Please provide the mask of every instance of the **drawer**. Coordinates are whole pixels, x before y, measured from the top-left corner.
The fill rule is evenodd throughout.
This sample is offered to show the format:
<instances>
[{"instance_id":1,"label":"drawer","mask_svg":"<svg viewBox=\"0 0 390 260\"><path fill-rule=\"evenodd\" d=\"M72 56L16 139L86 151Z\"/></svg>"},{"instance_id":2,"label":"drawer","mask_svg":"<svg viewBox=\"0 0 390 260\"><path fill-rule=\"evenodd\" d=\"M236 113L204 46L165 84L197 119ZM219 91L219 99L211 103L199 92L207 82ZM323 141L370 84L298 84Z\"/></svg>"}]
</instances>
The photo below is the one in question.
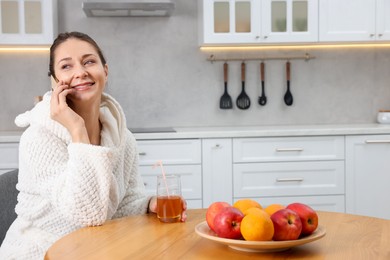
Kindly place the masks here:
<instances>
[{"instance_id":1,"label":"drawer","mask_svg":"<svg viewBox=\"0 0 390 260\"><path fill-rule=\"evenodd\" d=\"M264 207L265 207L271 204L278 203L283 205L287 205L291 203L298 202L306 204L318 211L327 211L345 213L345 195L330 195L328 196L304 196L280 197L250 198L257 201Z\"/></svg>"},{"instance_id":2,"label":"drawer","mask_svg":"<svg viewBox=\"0 0 390 260\"><path fill-rule=\"evenodd\" d=\"M11 169L18 168L18 155L19 143L0 143L0 169Z\"/></svg>"},{"instance_id":3,"label":"drawer","mask_svg":"<svg viewBox=\"0 0 390 260\"><path fill-rule=\"evenodd\" d=\"M196 139L186 139L184 140L151 140L137 141L138 148L139 154L139 165L154 165L157 161L161 160L164 165L185 164L201 164L201 144L200 140Z\"/></svg>"},{"instance_id":4,"label":"drawer","mask_svg":"<svg viewBox=\"0 0 390 260\"><path fill-rule=\"evenodd\" d=\"M164 167L166 174L171 174L180 175L181 177L182 194L185 199L202 199L202 192L201 165L169 165ZM139 168L140 174L144 182L146 189L148 195L152 196L156 195L157 181L157 175L161 175L161 172L159 168L154 168L150 166L140 166Z\"/></svg>"},{"instance_id":5,"label":"drawer","mask_svg":"<svg viewBox=\"0 0 390 260\"><path fill-rule=\"evenodd\" d=\"M263 163L235 164L233 167L233 175L234 197L262 197L285 196L323 195L332 194L345 194L344 183L344 161L318 161L316 162L299 162L277 163Z\"/></svg>"},{"instance_id":6,"label":"drawer","mask_svg":"<svg viewBox=\"0 0 390 260\"><path fill-rule=\"evenodd\" d=\"M340 160L344 159L344 136L317 136L315 137L293 137L271 138L237 138L233 140L233 161L237 163L244 162L262 162L285 161L299 161L322 160Z\"/></svg>"}]
</instances>

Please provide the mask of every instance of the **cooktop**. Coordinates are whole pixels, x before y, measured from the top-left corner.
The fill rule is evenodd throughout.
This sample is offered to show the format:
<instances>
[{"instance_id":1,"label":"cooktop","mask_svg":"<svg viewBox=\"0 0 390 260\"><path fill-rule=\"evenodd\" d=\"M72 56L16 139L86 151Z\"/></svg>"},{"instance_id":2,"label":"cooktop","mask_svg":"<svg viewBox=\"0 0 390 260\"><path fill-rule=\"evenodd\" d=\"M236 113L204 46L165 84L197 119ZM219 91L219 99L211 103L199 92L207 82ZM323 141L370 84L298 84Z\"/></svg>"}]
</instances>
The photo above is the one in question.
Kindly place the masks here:
<instances>
[{"instance_id":1,"label":"cooktop","mask_svg":"<svg viewBox=\"0 0 390 260\"><path fill-rule=\"evenodd\" d=\"M145 128L129 128L129 130L133 133L166 133L177 132L171 127L147 127Z\"/></svg>"}]
</instances>

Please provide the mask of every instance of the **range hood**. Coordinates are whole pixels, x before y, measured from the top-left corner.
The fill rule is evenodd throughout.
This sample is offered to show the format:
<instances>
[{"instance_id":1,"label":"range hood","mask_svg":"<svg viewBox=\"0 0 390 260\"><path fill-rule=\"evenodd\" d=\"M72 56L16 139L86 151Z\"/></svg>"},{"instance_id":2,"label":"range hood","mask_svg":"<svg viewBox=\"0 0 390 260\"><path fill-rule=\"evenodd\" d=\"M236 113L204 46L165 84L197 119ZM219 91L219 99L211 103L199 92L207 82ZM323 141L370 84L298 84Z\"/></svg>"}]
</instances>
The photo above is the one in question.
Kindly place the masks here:
<instances>
[{"instance_id":1,"label":"range hood","mask_svg":"<svg viewBox=\"0 0 390 260\"><path fill-rule=\"evenodd\" d=\"M170 16L176 5L170 0L121 0L123 1L115 0L102 0L100 1L86 1L82 3L82 8L88 17L117 17L136 16L140 17L145 16Z\"/></svg>"}]
</instances>

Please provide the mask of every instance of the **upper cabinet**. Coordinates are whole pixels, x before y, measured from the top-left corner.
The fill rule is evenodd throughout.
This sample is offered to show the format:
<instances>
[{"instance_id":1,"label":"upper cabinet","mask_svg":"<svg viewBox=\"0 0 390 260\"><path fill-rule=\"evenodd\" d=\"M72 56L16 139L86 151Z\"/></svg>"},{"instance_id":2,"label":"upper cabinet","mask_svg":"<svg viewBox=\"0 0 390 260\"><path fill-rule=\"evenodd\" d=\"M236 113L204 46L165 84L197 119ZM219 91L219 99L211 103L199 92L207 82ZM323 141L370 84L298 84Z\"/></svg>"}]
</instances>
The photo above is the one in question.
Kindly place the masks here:
<instances>
[{"instance_id":1,"label":"upper cabinet","mask_svg":"<svg viewBox=\"0 0 390 260\"><path fill-rule=\"evenodd\" d=\"M258 44L295 43L342 42L357 42L390 41L390 1L385 0L267 0L198 0L200 4L199 13L200 45L235 44Z\"/></svg>"},{"instance_id":2,"label":"upper cabinet","mask_svg":"<svg viewBox=\"0 0 390 260\"><path fill-rule=\"evenodd\" d=\"M318 0L264 0L261 1L264 11L262 14L262 35L265 41L274 43L291 42L316 42L318 39Z\"/></svg>"},{"instance_id":3,"label":"upper cabinet","mask_svg":"<svg viewBox=\"0 0 390 260\"><path fill-rule=\"evenodd\" d=\"M390 1L384 0L345 0L341 1L337 0L320 0L319 7L319 29L320 33L319 37L319 41L323 42L340 41L346 42L357 41L363 41L367 42L372 41L386 41L390 40Z\"/></svg>"},{"instance_id":4,"label":"upper cabinet","mask_svg":"<svg viewBox=\"0 0 390 260\"><path fill-rule=\"evenodd\" d=\"M57 0L0 0L0 44L5 45L47 45L52 43L57 33Z\"/></svg>"},{"instance_id":5,"label":"upper cabinet","mask_svg":"<svg viewBox=\"0 0 390 260\"><path fill-rule=\"evenodd\" d=\"M289 42L313 42L318 40L318 0L216 0L200 0L200 27L201 45L226 43L245 44Z\"/></svg>"}]
</instances>

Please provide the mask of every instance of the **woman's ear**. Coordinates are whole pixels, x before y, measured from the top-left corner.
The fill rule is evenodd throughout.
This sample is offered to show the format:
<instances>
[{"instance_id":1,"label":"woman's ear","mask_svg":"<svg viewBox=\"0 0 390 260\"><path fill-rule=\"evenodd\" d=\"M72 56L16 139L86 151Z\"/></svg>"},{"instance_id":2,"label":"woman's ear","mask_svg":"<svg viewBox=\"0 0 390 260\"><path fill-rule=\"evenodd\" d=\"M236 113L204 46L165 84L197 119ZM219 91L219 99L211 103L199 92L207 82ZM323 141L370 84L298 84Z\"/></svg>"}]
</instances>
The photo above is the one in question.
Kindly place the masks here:
<instances>
[{"instance_id":1,"label":"woman's ear","mask_svg":"<svg viewBox=\"0 0 390 260\"><path fill-rule=\"evenodd\" d=\"M108 65L106 64L104 65L104 69L106 76L106 81L108 78Z\"/></svg>"}]
</instances>

